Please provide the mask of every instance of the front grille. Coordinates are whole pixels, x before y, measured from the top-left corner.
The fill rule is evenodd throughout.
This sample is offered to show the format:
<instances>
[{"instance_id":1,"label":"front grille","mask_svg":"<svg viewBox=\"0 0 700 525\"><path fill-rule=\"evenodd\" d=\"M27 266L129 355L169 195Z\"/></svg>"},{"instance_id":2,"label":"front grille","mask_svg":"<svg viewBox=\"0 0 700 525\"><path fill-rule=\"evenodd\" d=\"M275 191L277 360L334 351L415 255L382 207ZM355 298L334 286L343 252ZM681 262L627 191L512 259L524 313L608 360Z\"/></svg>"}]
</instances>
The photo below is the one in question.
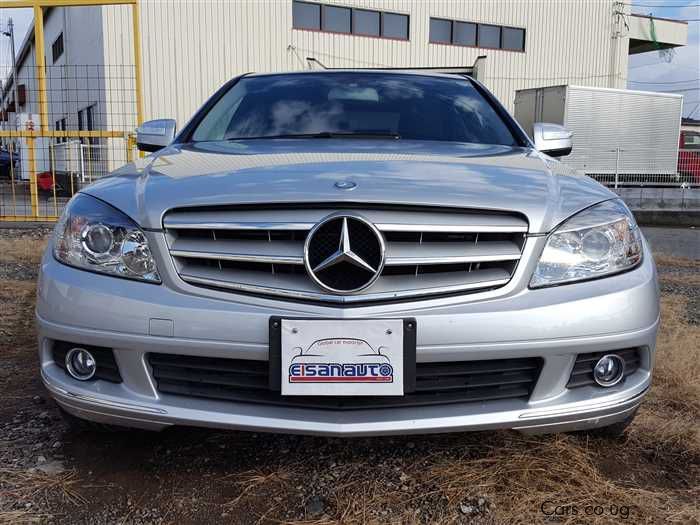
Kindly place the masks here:
<instances>
[{"instance_id":1,"label":"front grille","mask_svg":"<svg viewBox=\"0 0 700 525\"><path fill-rule=\"evenodd\" d=\"M112 349L108 348L72 343L61 341L55 341L52 350L54 361L56 365L65 371L66 370L65 359L68 352L73 348L77 347L82 348L90 352L93 356L97 365L93 379L100 379L115 383L121 383L122 379Z\"/></svg>"},{"instance_id":2,"label":"front grille","mask_svg":"<svg viewBox=\"0 0 700 525\"><path fill-rule=\"evenodd\" d=\"M616 351L601 352L581 354L578 355L568 383L566 388L574 388L591 385L597 385L593 375L593 371L596 363L605 355L618 355L625 362L623 379L637 371L640 366L640 362L641 358L639 349L633 348Z\"/></svg>"},{"instance_id":3,"label":"front grille","mask_svg":"<svg viewBox=\"0 0 700 525\"><path fill-rule=\"evenodd\" d=\"M169 249L180 277L192 285L217 289L295 299L347 304L480 291L498 288L509 282L521 257L528 226L523 218L512 214L446 210L431 211L403 207L394 209L347 208L310 207L250 208L174 210L165 215L164 223ZM332 213L345 213L365 218L380 231L386 245L385 264L380 276L372 285L358 293L343 295L325 291L308 275L304 265L304 244L310 229ZM355 283L350 276L338 285L348 289ZM362 251L364 238L358 236L358 250ZM367 275L358 275L358 281L367 281ZM362 256L372 261L372 253Z\"/></svg>"},{"instance_id":4,"label":"front grille","mask_svg":"<svg viewBox=\"0 0 700 525\"><path fill-rule=\"evenodd\" d=\"M325 397L283 396L269 388L269 362L263 361L201 357L151 353L148 358L158 391L162 393L239 402L324 409L344 410L409 406L418 406L501 400L527 400L539 376L542 361L537 358L505 359L498 360L428 363L416 363L416 391L400 397L380 396L358 397Z\"/></svg>"}]
</instances>

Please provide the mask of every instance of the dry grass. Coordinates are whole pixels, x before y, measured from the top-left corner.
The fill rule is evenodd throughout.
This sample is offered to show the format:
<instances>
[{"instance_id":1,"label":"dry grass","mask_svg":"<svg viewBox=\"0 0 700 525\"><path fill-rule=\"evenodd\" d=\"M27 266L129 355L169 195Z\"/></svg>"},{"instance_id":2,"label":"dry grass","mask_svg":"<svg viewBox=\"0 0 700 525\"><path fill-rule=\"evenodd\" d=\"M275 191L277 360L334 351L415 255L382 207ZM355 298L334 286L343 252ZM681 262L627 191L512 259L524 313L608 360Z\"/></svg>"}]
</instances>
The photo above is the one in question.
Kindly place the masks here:
<instances>
[{"instance_id":1,"label":"dry grass","mask_svg":"<svg viewBox=\"0 0 700 525\"><path fill-rule=\"evenodd\" d=\"M662 394L665 402L671 403L682 412L687 410L700 416L700 324L690 322L688 318L687 298L676 295L662 297L662 313L661 328L658 335L656 363L654 380L657 393ZM685 283L689 281L680 279Z\"/></svg>"},{"instance_id":2,"label":"dry grass","mask_svg":"<svg viewBox=\"0 0 700 525\"><path fill-rule=\"evenodd\" d=\"M0 262L10 263L39 264L43 252L47 243L47 238L31 239L24 238L22 239L10 239L0 238Z\"/></svg>"},{"instance_id":3,"label":"dry grass","mask_svg":"<svg viewBox=\"0 0 700 525\"><path fill-rule=\"evenodd\" d=\"M0 349L7 351L11 350L5 347L14 336L33 331L33 325L34 321L32 311L37 284L33 281L19 281L3 280L0 286Z\"/></svg>"},{"instance_id":4,"label":"dry grass","mask_svg":"<svg viewBox=\"0 0 700 525\"><path fill-rule=\"evenodd\" d=\"M668 266L681 268L696 269L700 268L700 261L696 260L677 257L665 255L660 253L653 253L654 259L657 265L662 266Z\"/></svg>"},{"instance_id":5,"label":"dry grass","mask_svg":"<svg viewBox=\"0 0 700 525\"><path fill-rule=\"evenodd\" d=\"M75 489L78 482L75 472L68 472L55 475L48 475L37 471L35 472L19 469L0 468L0 479L3 483L0 487L0 524L7 524L44 523L48 517L44 512L30 508L23 510L3 510L3 502L20 501L40 501L47 498L56 499L71 506L81 505L88 501Z\"/></svg>"}]
</instances>

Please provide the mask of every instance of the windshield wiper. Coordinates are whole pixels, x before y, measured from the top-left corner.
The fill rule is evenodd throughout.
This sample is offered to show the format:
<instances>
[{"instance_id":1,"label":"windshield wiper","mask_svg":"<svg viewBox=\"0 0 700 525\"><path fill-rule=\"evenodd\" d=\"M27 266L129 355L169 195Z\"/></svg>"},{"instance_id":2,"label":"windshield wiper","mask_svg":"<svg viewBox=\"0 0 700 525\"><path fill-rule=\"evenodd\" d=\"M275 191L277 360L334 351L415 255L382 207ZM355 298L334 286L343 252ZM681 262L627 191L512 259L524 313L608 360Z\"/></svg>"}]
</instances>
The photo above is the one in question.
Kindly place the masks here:
<instances>
[{"instance_id":1,"label":"windshield wiper","mask_svg":"<svg viewBox=\"0 0 700 525\"><path fill-rule=\"evenodd\" d=\"M225 139L230 141L241 140L276 139L298 138L300 139L307 138L374 138L381 139L385 138L396 139L401 139L400 135L396 133L386 132L364 131L354 131L344 132L340 131L336 132L324 131L323 132L290 134L284 134L261 136L254 136L248 137L244 136L238 137L228 137Z\"/></svg>"}]
</instances>

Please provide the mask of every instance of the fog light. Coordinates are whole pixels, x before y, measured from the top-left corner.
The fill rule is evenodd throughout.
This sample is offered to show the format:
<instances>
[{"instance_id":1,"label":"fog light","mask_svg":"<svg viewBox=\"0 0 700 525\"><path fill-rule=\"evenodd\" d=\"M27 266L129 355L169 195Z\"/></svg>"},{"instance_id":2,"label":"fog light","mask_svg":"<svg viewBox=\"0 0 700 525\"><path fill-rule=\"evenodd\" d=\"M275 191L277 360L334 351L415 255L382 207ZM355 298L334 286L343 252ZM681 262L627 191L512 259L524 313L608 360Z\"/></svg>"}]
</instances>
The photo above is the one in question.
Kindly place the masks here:
<instances>
[{"instance_id":1,"label":"fog light","mask_svg":"<svg viewBox=\"0 0 700 525\"><path fill-rule=\"evenodd\" d=\"M72 348L67 354L65 360L66 369L72 377L78 380L83 381L91 379L94 375L96 371L96 362L91 353L84 349L80 348Z\"/></svg>"},{"instance_id":2,"label":"fog light","mask_svg":"<svg viewBox=\"0 0 700 525\"><path fill-rule=\"evenodd\" d=\"M624 362L619 356L612 354L602 357L596 364L593 371L594 378L597 384L603 387L611 387L622 381L624 370Z\"/></svg>"}]
</instances>

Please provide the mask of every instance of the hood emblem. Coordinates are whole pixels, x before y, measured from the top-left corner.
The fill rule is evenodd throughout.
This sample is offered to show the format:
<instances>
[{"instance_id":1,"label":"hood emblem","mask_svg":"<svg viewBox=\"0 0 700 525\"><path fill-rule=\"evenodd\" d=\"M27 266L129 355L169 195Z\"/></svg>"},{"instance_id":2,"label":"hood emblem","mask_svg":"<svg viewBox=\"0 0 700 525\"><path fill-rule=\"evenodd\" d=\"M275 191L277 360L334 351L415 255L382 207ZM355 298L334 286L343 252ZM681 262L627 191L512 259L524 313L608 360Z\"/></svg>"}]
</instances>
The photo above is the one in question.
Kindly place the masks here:
<instances>
[{"instance_id":1,"label":"hood emblem","mask_svg":"<svg viewBox=\"0 0 700 525\"><path fill-rule=\"evenodd\" d=\"M383 237L376 227L362 217L346 214L334 214L319 222L308 234L304 248L304 263L310 277L322 288L336 294L349 294L365 289L376 281L383 269L385 258L385 247Z\"/></svg>"},{"instance_id":2,"label":"hood emblem","mask_svg":"<svg viewBox=\"0 0 700 525\"><path fill-rule=\"evenodd\" d=\"M352 181L347 180L343 181L339 181L335 182L334 186L338 189L343 190L352 190L356 188L357 184Z\"/></svg>"}]
</instances>

